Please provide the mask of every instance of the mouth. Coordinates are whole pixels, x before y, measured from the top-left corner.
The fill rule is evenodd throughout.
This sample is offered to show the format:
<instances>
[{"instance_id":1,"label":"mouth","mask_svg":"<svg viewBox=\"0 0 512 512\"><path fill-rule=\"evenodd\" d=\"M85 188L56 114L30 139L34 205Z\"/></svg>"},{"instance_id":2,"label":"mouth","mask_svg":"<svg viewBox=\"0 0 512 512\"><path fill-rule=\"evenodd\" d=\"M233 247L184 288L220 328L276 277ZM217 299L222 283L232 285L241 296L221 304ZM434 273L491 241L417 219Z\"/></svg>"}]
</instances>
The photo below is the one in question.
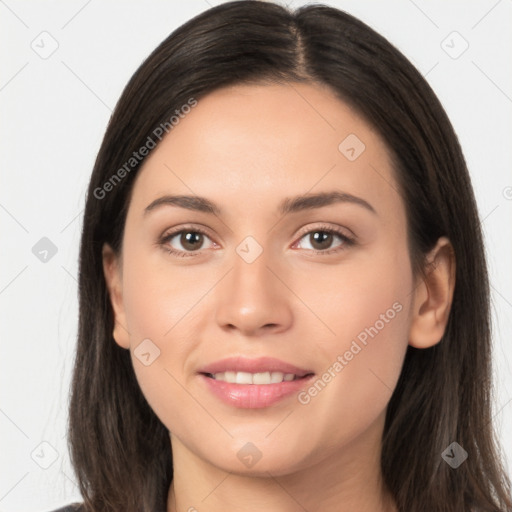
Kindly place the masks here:
<instances>
[{"instance_id":1,"label":"mouth","mask_svg":"<svg viewBox=\"0 0 512 512\"><path fill-rule=\"evenodd\" d=\"M211 373L202 373L207 377L216 380L233 384L250 385L259 385L278 384L284 382L289 382L303 379L314 374L308 373L302 376L296 374L271 371L254 373L244 372L226 371L213 374Z\"/></svg>"},{"instance_id":2,"label":"mouth","mask_svg":"<svg viewBox=\"0 0 512 512\"><path fill-rule=\"evenodd\" d=\"M257 409L271 406L298 392L307 385L315 374L313 372L273 358L248 359L240 357L221 360L201 368L198 374L208 390L224 403L238 408Z\"/></svg>"}]
</instances>

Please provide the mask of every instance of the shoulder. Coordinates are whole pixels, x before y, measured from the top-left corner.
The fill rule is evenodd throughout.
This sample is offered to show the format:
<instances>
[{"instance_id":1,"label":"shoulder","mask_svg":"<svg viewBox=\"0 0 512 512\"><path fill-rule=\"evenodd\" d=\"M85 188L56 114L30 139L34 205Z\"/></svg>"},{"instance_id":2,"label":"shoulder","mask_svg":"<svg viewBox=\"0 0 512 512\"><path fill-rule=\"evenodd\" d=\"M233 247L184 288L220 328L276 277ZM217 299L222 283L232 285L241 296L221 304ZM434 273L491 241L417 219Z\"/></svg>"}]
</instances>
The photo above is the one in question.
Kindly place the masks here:
<instances>
[{"instance_id":1,"label":"shoulder","mask_svg":"<svg viewBox=\"0 0 512 512\"><path fill-rule=\"evenodd\" d=\"M78 503L74 503L58 509L51 511L52 512L85 512L85 508L84 508L83 504Z\"/></svg>"}]
</instances>

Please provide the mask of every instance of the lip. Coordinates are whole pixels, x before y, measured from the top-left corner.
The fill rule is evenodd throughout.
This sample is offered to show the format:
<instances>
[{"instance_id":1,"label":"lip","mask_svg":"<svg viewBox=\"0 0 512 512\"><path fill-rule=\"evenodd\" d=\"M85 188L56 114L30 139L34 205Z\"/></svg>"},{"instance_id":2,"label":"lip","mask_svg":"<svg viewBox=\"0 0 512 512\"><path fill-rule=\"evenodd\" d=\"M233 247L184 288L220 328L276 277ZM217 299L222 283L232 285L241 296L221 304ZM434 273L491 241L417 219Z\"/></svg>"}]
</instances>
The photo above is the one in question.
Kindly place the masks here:
<instances>
[{"instance_id":1,"label":"lip","mask_svg":"<svg viewBox=\"0 0 512 512\"><path fill-rule=\"evenodd\" d=\"M282 361L278 359L269 357L261 357L254 359L245 358L240 356L227 358L209 364L199 369L198 372L204 374L208 373L213 374L228 371L256 373L268 371L281 372L287 374L293 373L299 377L303 377L308 374L313 372Z\"/></svg>"},{"instance_id":2,"label":"lip","mask_svg":"<svg viewBox=\"0 0 512 512\"><path fill-rule=\"evenodd\" d=\"M274 358L264 357L253 359L248 359L240 357L233 357L218 361L202 367L199 371L199 377L207 389L224 403L238 408L257 409L271 406L298 392L308 384L314 376L313 372L279 360ZM295 374L299 378L292 381L284 381L280 383L256 385L252 384L239 384L216 380L207 375L227 371L244 372L255 373L269 371Z\"/></svg>"}]
</instances>

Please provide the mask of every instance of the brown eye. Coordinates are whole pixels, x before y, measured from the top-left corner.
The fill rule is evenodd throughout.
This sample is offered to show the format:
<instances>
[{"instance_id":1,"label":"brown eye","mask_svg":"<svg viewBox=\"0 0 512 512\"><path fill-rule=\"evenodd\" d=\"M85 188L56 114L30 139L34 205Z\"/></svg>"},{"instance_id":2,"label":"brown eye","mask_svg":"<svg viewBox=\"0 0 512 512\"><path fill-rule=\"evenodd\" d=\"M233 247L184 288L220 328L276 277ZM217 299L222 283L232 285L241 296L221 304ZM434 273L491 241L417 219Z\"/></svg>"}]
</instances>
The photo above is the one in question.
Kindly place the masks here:
<instances>
[{"instance_id":1,"label":"brown eye","mask_svg":"<svg viewBox=\"0 0 512 512\"><path fill-rule=\"evenodd\" d=\"M333 240L333 234L326 231L322 231L318 230L313 232L309 234L312 247L318 250L324 250L329 248Z\"/></svg>"},{"instance_id":2,"label":"brown eye","mask_svg":"<svg viewBox=\"0 0 512 512\"><path fill-rule=\"evenodd\" d=\"M318 228L317 229L311 230L303 235L300 240L305 240L311 247L304 247L302 242L299 244L304 248L320 254L324 253L327 254L333 252L337 252L342 250L349 246L353 245L354 241L342 233L334 229ZM341 241L333 248L331 247L336 238Z\"/></svg>"},{"instance_id":3,"label":"brown eye","mask_svg":"<svg viewBox=\"0 0 512 512\"><path fill-rule=\"evenodd\" d=\"M163 237L160 241L160 245L169 253L180 256L194 256L203 248L205 240L209 240L208 235L197 228L192 229L183 229L171 233Z\"/></svg>"},{"instance_id":4,"label":"brown eye","mask_svg":"<svg viewBox=\"0 0 512 512\"><path fill-rule=\"evenodd\" d=\"M198 250L202 246L204 239L204 234L192 231L182 231L179 240L182 246L185 250L190 251Z\"/></svg>"}]
</instances>

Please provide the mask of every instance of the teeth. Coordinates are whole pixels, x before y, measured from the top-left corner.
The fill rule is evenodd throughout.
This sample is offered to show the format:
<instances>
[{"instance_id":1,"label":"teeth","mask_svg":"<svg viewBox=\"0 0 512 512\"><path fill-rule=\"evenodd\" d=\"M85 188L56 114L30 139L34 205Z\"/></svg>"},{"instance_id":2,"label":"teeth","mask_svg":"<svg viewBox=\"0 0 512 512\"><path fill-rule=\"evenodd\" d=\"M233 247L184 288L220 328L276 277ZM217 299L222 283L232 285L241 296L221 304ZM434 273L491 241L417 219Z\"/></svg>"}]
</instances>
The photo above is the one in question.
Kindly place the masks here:
<instances>
[{"instance_id":1,"label":"teeth","mask_svg":"<svg viewBox=\"0 0 512 512\"><path fill-rule=\"evenodd\" d=\"M291 381L298 377L293 374L285 374L281 372L268 372L254 373L227 371L225 372L213 374L213 379L223 381L230 383L245 384L254 384L258 385L263 384L267 384L280 383L284 381Z\"/></svg>"},{"instance_id":2,"label":"teeth","mask_svg":"<svg viewBox=\"0 0 512 512\"><path fill-rule=\"evenodd\" d=\"M238 384L252 384L252 376L250 373L242 372L237 372L235 382Z\"/></svg>"},{"instance_id":3,"label":"teeth","mask_svg":"<svg viewBox=\"0 0 512 512\"><path fill-rule=\"evenodd\" d=\"M252 383L255 384L267 384L271 382L271 376L270 372L264 372L262 373L256 373L252 375Z\"/></svg>"},{"instance_id":4,"label":"teeth","mask_svg":"<svg viewBox=\"0 0 512 512\"><path fill-rule=\"evenodd\" d=\"M230 371L226 371L228 372L218 374L219 376L219 380L223 380L230 383L235 383L236 381L236 372ZM214 377L215 379L215 374Z\"/></svg>"},{"instance_id":5,"label":"teeth","mask_svg":"<svg viewBox=\"0 0 512 512\"><path fill-rule=\"evenodd\" d=\"M270 383L278 383L282 382L284 378L284 374L280 372L272 372L270 376Z\"/></svg>"}]
</instances>

